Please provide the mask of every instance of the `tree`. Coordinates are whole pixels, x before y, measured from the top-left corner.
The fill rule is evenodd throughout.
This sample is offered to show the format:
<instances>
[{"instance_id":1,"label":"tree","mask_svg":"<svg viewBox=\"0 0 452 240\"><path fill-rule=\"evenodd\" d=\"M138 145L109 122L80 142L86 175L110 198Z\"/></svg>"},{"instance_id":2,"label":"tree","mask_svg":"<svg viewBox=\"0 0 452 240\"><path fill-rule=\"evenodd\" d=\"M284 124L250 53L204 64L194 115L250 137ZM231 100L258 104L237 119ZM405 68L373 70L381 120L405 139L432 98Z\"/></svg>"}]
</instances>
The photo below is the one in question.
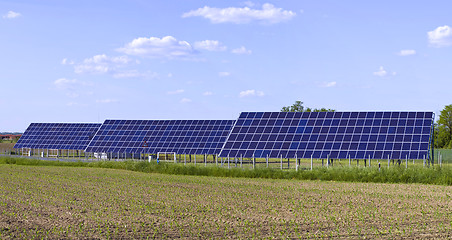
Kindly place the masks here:
<instances>
[{"instance_id":1,"label":"tree","mask_svg":"<svg viewBox=\"0 0 452 240\"><path fill-rule=\"evenodd\" d=\"M452 148L452 104L450 105L446 105L445 107L440 113L439 119L437 123L437 127L435 128L436 132L436 137L435 139L437 142L436 146L440 148Z\"/></svg>"},{"instance_id":2,"label":"tree","mask_svg":"<svg viewBox=\"0 0 452 240\"><path fill-rule=\"evenodd\" d=\"M282 107L281 112L333 112L336 110L332 109L328 109L324 108L318 109L306 107L306 109L303 105L303 102L299 101L295 101L295 103L294 104L290 106Z\"/></svg>"}]
</instances>

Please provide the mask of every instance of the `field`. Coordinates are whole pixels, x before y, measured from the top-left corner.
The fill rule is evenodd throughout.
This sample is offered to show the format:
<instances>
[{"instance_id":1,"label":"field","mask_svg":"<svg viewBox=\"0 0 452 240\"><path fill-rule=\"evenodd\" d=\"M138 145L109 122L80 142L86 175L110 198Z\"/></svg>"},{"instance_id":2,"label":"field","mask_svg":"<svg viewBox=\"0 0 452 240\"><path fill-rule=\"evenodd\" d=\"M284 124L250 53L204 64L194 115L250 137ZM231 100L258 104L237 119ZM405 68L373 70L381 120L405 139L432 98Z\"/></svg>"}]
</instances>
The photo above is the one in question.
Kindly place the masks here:
<instances>
[{"instance_id":1,"label":"field","mask_svg":"<svg viewBox=\"0 0 452 240\"><path fill-rule=\"evenodd\" d=\"M214 238L340 238L355 239L370 238L374 239L403 238L452 238L452 187L414 184L351 183L338 182L258 179L169 175L109 169L47 166L27 166L0 164L0 239L17 238L27 239L38 238L184 238Z\"/></svg>"}]
</instances>

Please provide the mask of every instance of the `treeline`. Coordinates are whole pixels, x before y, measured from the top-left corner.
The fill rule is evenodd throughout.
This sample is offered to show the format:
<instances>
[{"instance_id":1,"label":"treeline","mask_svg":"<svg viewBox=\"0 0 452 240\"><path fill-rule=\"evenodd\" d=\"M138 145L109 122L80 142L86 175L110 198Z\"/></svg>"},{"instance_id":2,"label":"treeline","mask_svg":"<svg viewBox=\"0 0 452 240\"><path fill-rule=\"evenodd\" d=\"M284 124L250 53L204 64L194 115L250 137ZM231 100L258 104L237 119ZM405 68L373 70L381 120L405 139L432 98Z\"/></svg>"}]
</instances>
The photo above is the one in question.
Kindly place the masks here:
<instances>
[{"instance_id":1,"label":"treeline","mask_svg":"<svg viewBox=\"0 0 452 240\"><path fill-rule=\"evenodd\" d=\"M299 101L296 101L293 105L284 107L282 107L281 112L333 112L336 110L332 109L322 108L318 109L314 108L306 107L303 106L303 102Z\"/></svg>"}]
</instances>

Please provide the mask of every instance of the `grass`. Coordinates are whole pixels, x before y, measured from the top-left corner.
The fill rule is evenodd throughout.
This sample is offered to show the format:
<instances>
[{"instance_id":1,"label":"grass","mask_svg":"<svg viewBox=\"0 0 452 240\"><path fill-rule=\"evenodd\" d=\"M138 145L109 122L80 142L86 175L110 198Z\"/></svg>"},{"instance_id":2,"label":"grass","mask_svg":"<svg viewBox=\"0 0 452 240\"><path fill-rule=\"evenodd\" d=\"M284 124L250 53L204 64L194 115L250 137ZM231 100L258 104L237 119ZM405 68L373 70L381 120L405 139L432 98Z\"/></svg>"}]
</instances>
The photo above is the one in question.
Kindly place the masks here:
<instances>
[{"instance_id":1,"label":"grass","mask_svg":"<svg viewBox=\"0 0 452 240\"><path fill-rule=\"evenodd\" d=\"M322 238L345 239L402 239L429 238L450 239L452 235L452 198L450 186L443 186L412 184L352 183L317 181L301 181L274 179L226 178L145 173L112 169L78 167L46 166L19 165L15 164L0 164L0 239L142 239L146 238L169 239L252 239Z\"/></svg>"},{"instance_id":2,"label":"grass","mask_svg":"<svg viewBox=\"0 0 452 240\"><path fill-rule=\"evenodd\" d=\"M140 161L128 161L118 162L108 161L82 162L48 161L24 158L4 157L0 157L0 164L9 164L39 166L56 166L79 167L120 169L149 173L157 173L177 175L209 176L222 177L258 178L277 179L319 180L332 181L355 182L392 183L416 183L442 185L452 185L452 167L436 167L425 168L421 166L413 166L407 169L403 166L393 166L390 168L382 167L380 171L377 167L343 167L315 168L312 170L283 170L267 168L246 169L236 168L229 169L213 166L204 167L203 165L198 166L169 163L162 162L158 164L154 162Z\"/></svg>"}]
</instances>

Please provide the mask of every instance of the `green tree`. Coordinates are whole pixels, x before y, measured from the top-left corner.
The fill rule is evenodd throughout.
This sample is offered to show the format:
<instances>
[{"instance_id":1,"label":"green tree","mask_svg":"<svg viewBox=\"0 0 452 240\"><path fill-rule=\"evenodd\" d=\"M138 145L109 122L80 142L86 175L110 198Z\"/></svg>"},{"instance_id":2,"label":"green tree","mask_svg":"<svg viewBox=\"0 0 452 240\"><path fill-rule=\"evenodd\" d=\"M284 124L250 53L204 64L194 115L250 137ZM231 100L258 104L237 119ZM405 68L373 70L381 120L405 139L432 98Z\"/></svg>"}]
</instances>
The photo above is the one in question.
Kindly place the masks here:
<instances>
[{"instance_id":1,"label":"green tree","mask_svg":"<svg viewBox=\"0 0 452 240\"><path fill-rule=\"evenodd\" d=\"M435 128L436 133L435 140L437 141L435 145L440 148L452 148L452 104L450 105L446 105L445 107L440 113L439 119Z\"/></svg>"},{"instance_id":2,"label":"green tree","mask_svg":"<svg viewBox=\"0 0 452 240\"><path fill-rule=\"evenodd\" d=\"M332 112L336 111L334 109L330 109L322 108L318 109L306 107L303 106L303 102L301 101L295 101L295 103L294 104L290 106L282 107L281 112Z\"/></svg>"}]
</instances>

